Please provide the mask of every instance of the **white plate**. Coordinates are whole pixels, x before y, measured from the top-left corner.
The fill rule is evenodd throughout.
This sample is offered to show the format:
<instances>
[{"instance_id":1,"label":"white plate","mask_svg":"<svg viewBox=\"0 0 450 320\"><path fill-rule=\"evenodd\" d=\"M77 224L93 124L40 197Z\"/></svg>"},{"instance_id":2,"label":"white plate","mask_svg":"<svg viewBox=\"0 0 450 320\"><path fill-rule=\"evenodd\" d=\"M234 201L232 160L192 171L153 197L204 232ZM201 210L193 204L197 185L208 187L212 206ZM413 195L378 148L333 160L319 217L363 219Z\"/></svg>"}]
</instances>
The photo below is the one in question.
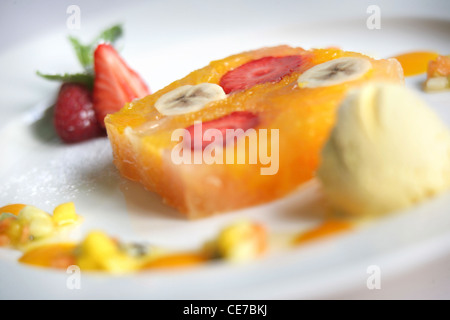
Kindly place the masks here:
<instances>
[{"instance_id":1,"label":"white plate","mask_svg":"<svg viewBox=\"0 0 450 320\"><path fill-rule=\"evenodd\" d=\"M381 220L363 229L288 251L274 251L260 260L248 264L235 266L218 263L181 271L155 271L117 277L101 274L82 274L81 289L70 290L65 283L70 275L64 272L21 265L16 260L20 254L10 250L0 249L0 298L54 298L63 299L82 298L205 299L342 298L403 298L450 297L448 270L441 267L447 258L450 248L450 194L445 194L418 207ZM69 31L60 23L58 28L48 32L41 31L33 40L16 41L0 53L0 86L2 94L0 129L0 204L19 202L32 204L49 211L58 204L67 201L74 201L78 211L85 219L79 237L93 229L101 229L124 240L149 242L157 245L183 249L196 247L216 234L221 227L241 217L247 217L264 222L272 233L300 231L318 222L324 213L315 182L309 183L290 196L275 202L195 222L183 220L174 210L165 206L156 195L146 192L138 185L121 178L112 164L111 150L107 138L102 138L71 146L61 144L54 136L47 108L52 103L58 85L37 78L33 71L64 71L77 70L77 63L65 37ZM341 2L338 6L331 1L321 1L305 8L301 2L289 1L273 3L232 1L210 4L199 2L166 2L162 3L137 4L101 12L83 2L80 8L89 18L83 20L82 29L73 33L87 39L100 29L116 21L123 21L126 30L123 54L130 65L140 72L154 91L212 60L248 49L284 43L307 48L334 45L350 50L367 53L380 58L411 50L426 49L449 53L450 12L448 2L408 2L407 12L401 3L381 2L381 30L369 30L366 25L368 5L352 1ZM421 94L446 122L450 125L450 94ZM378 266L382 273L380 290L368 290L366 283L370 276L370 266ZM408 79L407 85L419 92L424 75ZM433 279L426 273L433 269Z\"/></svg>"}]
</instances>

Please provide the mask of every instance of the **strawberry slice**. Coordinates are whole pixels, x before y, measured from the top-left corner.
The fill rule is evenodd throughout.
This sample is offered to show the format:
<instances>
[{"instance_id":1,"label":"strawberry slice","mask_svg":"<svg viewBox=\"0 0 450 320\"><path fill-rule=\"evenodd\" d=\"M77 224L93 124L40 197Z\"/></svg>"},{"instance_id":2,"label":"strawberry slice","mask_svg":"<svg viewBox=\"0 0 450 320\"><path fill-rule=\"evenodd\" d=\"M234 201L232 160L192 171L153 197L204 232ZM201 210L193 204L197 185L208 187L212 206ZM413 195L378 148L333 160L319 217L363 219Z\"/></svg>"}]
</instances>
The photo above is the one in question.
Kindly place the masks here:
<instances>
[{"instance_id":1,"label":"strawberry slice","mask_svg":"<svg viewBox=\"0 0 450 320\"><path fill-rule=\"evenodd\" d=\"M233 130L242 129L245 133L245 131L258 125L259 119L257 115L251 112L245 111L237 111L217 119L202 123L197 123L186 128L187 132L190 134L191 150L199 150L200 145L203 151L209 144L214 143L214 141L205 140L204 135L205 131L209 129L215 129L219 130L222 136L223 146L227 144L228 140L226 134L226 129L235 129ZM201 143L195 143L196 139L200 139L196 135L201 132Z\"/></svg>"},{"instance_id":2,"label":"strawberry slice","mask_svg":"<svg viewBox=\"0 0 450 320\"><path fill-rule=\"evenodd\" d=\"M104 127L104 118L107 114L114 113L121 109L125 103L129 102L137 98L141 98L151 93L147 86L138 74L133 70L129 68L125 62L110 44L99 44L94 53L94 64L95 76L93 94L94 106L99 123Z\"/></svg>"},{"instance_id":3,"label":"strawberry slice","mask_svg":"<svg viewBox=\"0 0 450 320\"><path fill-rule=\"evenodd\" d=\"M297 69L305 62L305 58L299 55L294 56L270 57L265 57L245 63L239 67L230 71L223 75L220 81L220 85L227 94L236 91L247 89L257 84L280 81L284 77Z\"/></svg>"}]
</instances>

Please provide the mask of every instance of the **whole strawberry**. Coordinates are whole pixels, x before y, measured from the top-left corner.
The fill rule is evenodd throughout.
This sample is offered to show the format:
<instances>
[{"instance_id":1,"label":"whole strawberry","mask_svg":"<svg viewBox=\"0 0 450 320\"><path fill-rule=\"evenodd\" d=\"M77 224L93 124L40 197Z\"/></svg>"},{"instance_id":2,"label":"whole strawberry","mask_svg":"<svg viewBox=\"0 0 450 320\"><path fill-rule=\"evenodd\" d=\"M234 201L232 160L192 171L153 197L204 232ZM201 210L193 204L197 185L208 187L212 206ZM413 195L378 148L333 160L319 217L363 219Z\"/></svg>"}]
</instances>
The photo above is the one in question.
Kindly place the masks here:
<instances>
[{"instance_id":1,"label":"whole strawberry","mask_svg":"<svg viewBox=\"0 0 450 320\"><path fill-rule=\"evenodd\" d=\"M55 106L53 120L55 129L59 137L66 143L74 143L90 139L99 136L104 132L98 123L93 106L91 91L85 85L78 83L63 83L60 89Z\"/></svg>"}]
</instances>

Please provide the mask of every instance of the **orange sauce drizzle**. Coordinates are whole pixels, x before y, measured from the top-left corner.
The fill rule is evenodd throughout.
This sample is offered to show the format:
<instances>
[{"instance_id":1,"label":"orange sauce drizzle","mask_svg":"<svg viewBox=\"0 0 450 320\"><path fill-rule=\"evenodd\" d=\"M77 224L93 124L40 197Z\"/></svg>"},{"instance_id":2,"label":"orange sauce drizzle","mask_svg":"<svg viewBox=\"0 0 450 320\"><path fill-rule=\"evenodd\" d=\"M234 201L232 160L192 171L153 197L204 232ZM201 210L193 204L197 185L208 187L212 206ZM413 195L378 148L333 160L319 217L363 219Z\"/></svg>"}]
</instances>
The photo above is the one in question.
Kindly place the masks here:
<instances>
[{"instance_id":1,"label":"orange sauce drizzle","mask_svg":"<svg viewBox=\"0 0 450 320\"><path fill-rule=\"evenodd\" d=\"M65 269L71 265L76 264L76 259L74 251L76 244L70 243L58 243L54 244L42 245L26 252L24 254L19 260L19 262L32 265L44 267L48 267L59 268Z\"/></svg>"},{"instance_id":2,"label":"orange sauce drizzle","mask_svg":"<svg viewBox=\"0 0 450 320\"><path fill-rule=\"evenodd\" d=\"M304 232L299 235L295 237L293 242L295 246L296 245L302 244L321 238L328 236L346 231L351 230L353 225L349 222L336 220L330 220L324 222L315 228Z\"/></svg>"},{"instance_id":3,"label":"orange sauce drizzle","mask_svg":"<svg viewBox=\"0 0 450 320\"><path fill-rule=\"evenodd\" d=\"M405 77L418 75L426 72L430 61L434 60L438 57L438 53L429 51L418 51L416 52L406 53L393 57L398 60L403 68L404 73Z\"/></svg>"},{"instance_id":4,"label":"orange sauce drizzle","mask_svg":"<svg viewBox=\"0 0 450 320\"><path fill-rule=\"evenodd\" d=\"M192 253L182 253L174 254L163 256L151 261L144 265L142 269L170 268L177 268L194 266L206 263L210 259L206 255L199 253L194 252Z\"/></svg>"}]
</instances>

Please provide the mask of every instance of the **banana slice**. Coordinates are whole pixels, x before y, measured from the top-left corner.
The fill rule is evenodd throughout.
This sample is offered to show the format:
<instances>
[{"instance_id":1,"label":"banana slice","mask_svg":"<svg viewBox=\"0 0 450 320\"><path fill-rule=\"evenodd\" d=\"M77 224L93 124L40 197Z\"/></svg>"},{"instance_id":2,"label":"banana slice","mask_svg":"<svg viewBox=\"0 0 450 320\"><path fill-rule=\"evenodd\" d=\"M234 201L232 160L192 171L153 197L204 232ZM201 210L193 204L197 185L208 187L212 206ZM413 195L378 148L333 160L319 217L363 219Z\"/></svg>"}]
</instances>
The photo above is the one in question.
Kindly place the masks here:
<instances>
[{"instance_id":1,"label":"banana slice","mask_svg":"<svg viewBox=\"0 0 450 320\"><path fill-rule=\"evenodd\" d=\"M162 115L178 115L198 111L202 109L207 103L226 98L226 95L221 86L210 83L202 83L197 85L187 85L179 87L161 96L155 103L155 107Z\"/></svg>"},{"instance_id":2,"label":"banana slice","mask_svg":"<svg viewBox=\"0 0 450 320\"><path fill-rule=\"evenodd\" d=\"M345 57L328 61L313 67L304 72L298 79L298 85L302 88L312 88L336 85L341 83L358 79L370 70L372 66L369 60L363 58Z\"/></svg>"}]
</instances>

